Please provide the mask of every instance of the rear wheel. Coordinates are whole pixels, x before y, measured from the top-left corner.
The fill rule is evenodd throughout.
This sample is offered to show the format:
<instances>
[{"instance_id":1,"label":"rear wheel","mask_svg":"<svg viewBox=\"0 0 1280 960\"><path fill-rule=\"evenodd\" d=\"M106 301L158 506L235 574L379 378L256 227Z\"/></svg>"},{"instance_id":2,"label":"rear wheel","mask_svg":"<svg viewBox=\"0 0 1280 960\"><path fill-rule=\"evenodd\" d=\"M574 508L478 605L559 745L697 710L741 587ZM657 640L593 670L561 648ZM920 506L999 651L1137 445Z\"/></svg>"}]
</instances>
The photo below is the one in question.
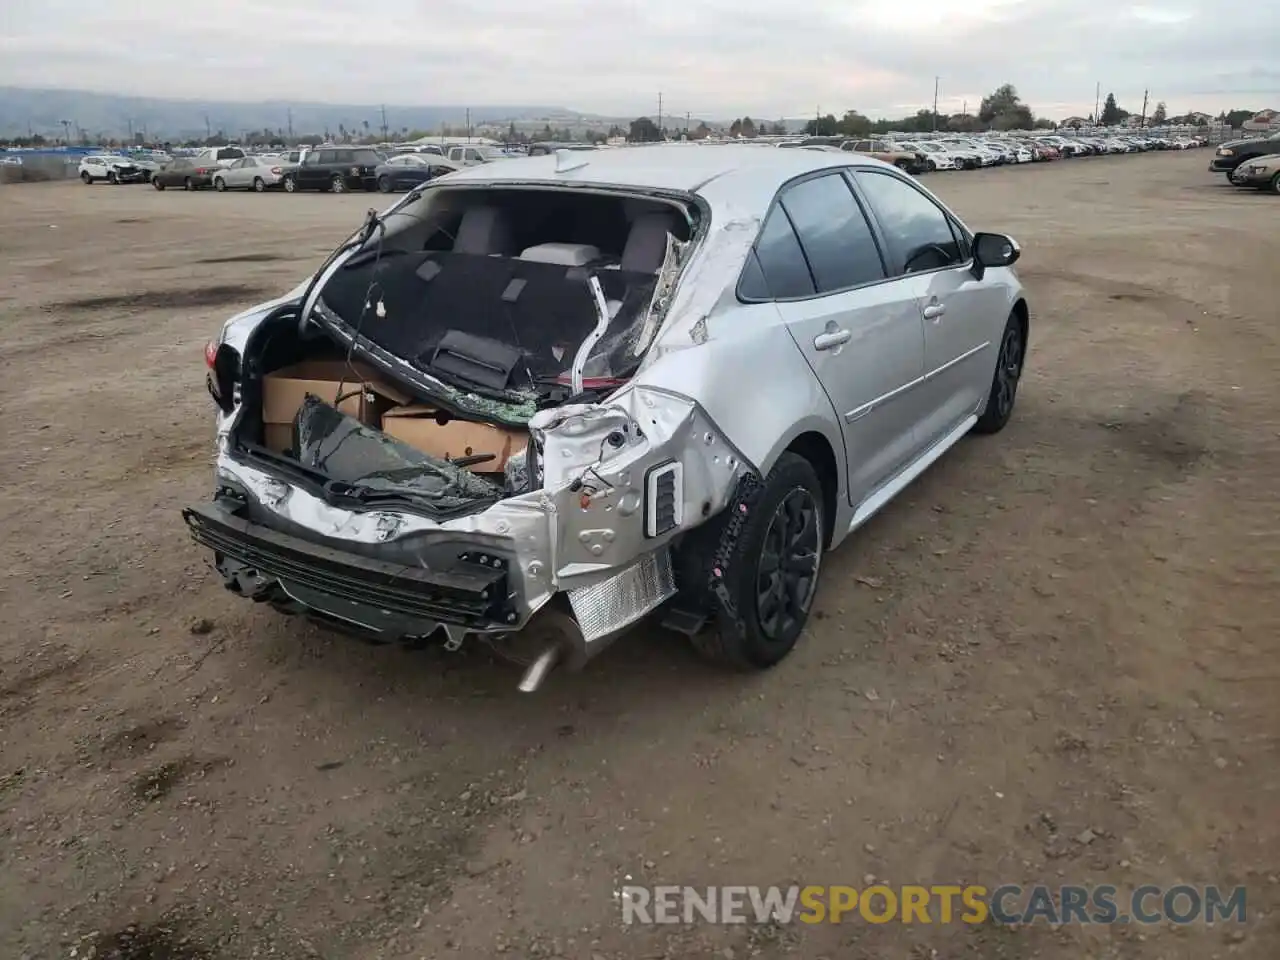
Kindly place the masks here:
<instances>
[{"instance_id":1,"label":"rear wheel","mask_svg":"<svg viewBox=\"0 0 1280 960\"><path fill-rule=\"evenodd\" d=\"M391 190L391 184L390 180L386 175L378 176L377 184L378 190L383 193L389 193Z\"/></svg>"},{"instance_id":2,"label":"rear wheel","mask_svg":"<svg viewBox=\"0 0 1280 960\"><path fill-rule=\"evenodd\" d=\"M108 183L113 184L117 184L117 176L115 171L109 171L106 178Z\"/></svg>"},{"instance_id":3,"label":"rear wheel","mask_svg":"<svg viewBox=\"0 0 1280 960\"><path fill-rule=\"evenodd\" d=\"M295 178L290 174L283 179L283 186L285 191L291 193L296 192L297 186Z\"/></svg>"},{"instance_id":4,"label":"rear wheel","mask_svg":"<svg viewBox=\"0 0 1280 960\"><path fill-rule=\"evenodd\" d=\"M265 181L259 177L255 177L253 183L253 188L255 192L265 192L266 188Z\"/></svg>"},{"instance_id":5,"label":"rear wheel","mask_svg":"<svg viewBox=\"0 0 1280 960\"><path fill-rule=\"evenodd\" d=\"M331 191L334 193L344 193L347 189L346 180L340 175L333 175L331 182Z\"/></svg>"},{"instance_id":6,"label":"rear wheel","mask_svg":"<svg viewBox=\"0 0 1280 960\"><path fill-rule=\"evenodd\" d=\"M904 172L908 172L911 165L909 161L903 160L897 160L894 164L896 167Z\"/></svg>"},{"instance_id":7,"label":"rear wheel","mask_svg":"<svg viewBox=\"0 0 1280 960\"><path fill-rule=\"evenodd\" d=\"M153 176L151 181L153 186L155 190L159 191L163 191L165 187L161 180L158 176Z\"/></svg>"},{"instance_id":8,"label":"rear wheel","mask_svg":"<svg viewBox=\"0 0 1280 960\"><path fill-rule=\"evenodd\" d=\"M1274 194L1280 195L1280 173L1276 173L1271 179L1269 185L1269 190Z\"/></svg>"},{"instance_id":9,"label":"rear wheel","mask_svg":"<svg viewBox=\"0 0 1280 960\"><path fill-rule=\"evenodd\" d=\"M80 174L80 178L84 184L89 185L91 184L93 179L89 173L86 171Z\"/></svg>"},{"instance_id":10,"label":"rear wheel","mask_svg":"<svg viewBox=\"0 0 1280 960\"><path fill-rule=\"evenodd\" d=\"M216 191L221 192L225 192L227 188L224 180L222 177L218 177L213 180L213 185Z\"/></svg>"},{"instance_id":11,"label":"rear wheel","mask_svg":"<svg viewBox=\"0 0 1280 960\"><path fill-rule=\"evenodd\" d=\"M1012 413L1025 357L1025 340L1020 319L1012 313L1008 319L1001 341L995 370L985 410L974 426L975 432L986 434L996 433L1006 425Z\"/></svg>"},{"instance_id":12,"label":"rear wheel","mask_svg":"<svg viewBox=\"0 0 1280 960\"><path fill-rule=\"evenodd\" d=\"M701 656L741 668L764 669L777 664L793 649L806 624L813 605L825 539L822 484L815 470L805 458L793 453L784 453L767 477L728 556L716 572L730 608L719 611L715 625L691 638Z\"/></svg>"}]
</instances>

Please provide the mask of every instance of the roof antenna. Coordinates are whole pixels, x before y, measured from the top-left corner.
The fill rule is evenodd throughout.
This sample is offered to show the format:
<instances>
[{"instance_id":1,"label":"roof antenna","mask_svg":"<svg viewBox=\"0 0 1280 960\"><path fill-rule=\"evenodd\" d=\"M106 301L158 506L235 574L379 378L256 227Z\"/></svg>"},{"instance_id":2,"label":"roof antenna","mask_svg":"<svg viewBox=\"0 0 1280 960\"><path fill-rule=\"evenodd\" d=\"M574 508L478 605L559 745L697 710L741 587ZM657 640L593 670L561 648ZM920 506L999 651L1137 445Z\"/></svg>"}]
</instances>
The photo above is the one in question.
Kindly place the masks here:
<instances>
[{"instance_id":1,"label":"roof antenna","mask_svg":"<svg viewBox=\"0 0 1280 960\"><path fill-rule=\"evenodd\" d=\"M555 151L556 161L555 173L561 173L579 169L588 165L587 151L576 151L562 148Z\"/></svg>"}]
</instances>

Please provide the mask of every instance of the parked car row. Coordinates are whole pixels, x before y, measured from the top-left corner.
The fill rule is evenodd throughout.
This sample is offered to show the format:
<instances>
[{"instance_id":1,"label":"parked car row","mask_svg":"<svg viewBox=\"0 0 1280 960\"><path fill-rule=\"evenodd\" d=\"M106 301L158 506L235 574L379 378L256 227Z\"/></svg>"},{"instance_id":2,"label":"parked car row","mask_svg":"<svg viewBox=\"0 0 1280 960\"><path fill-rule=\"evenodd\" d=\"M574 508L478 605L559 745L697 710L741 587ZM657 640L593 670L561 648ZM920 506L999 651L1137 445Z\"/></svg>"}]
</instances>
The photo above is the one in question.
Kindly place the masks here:
<instances>
[{"instance_id":1,"label":"parked car row","mask_svg":"<svg viewBox=\"0 0 1280 960\"><path fill-rule=\"evenodd\" d=\"M1154 150L1185 149L1202 144L1188 138L1171 138L1123 135L1107 136L1019 135L979 136L923 134L910 136L890 134L874 139L852 139L841 137L812 137L773 144L779 147L847 151L875 157L912 174L950 170L969 170L1006 164L1041 162L1073 157L1146 152Z\"/></svg>"},{"instance_id":2,"label":"parked car row","mask_svg":"<svg viewBox=\"0 0 1280 960\"><path fill-rule=\"evenodd\" d=\"M405 190L461 168L464 164L434 153L408 153L389 157L369 147L329 147L276 154L246 154L238 148L214 148L189 157L173 157L166 162L109 154L84 156L78 173L82 182L120 184L150 182L157 191L176 187L190 191L199 189L296 192L310 190L342 193L351 190L375 190L386 193Z\"/></svg>"}]
</instances>

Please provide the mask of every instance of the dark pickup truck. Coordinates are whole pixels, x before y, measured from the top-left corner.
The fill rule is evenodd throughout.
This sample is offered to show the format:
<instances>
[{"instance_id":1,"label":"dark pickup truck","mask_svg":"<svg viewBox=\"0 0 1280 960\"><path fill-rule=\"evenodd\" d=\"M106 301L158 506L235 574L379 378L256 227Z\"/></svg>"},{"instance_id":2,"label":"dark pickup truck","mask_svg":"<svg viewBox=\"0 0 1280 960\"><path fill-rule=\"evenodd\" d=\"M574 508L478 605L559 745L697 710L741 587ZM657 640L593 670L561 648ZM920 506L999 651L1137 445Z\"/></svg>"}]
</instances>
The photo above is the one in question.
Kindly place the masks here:
<instances>
[{"instance_id":1,"label":"dark pickup truck","mask_svg":"<svg viewBox=\"0 0 1280 960\"><path fill-rule=\"evenodd\" d=\"M1245 161L1280 153L1280 134L1265 138L1231 141L1221 145L1216 149L1209 166L1211 172L1225 173L1229 176Z\"/></svg>"},{"instance_id":2,"label":"dark pickup truck","mask_svg":"<svg viewBox=\"0 0 1280 960\"><path fill-rule=\"evenodd\" d=\"M369 148L338 148L322 147L308 152L300 163L283 178L283 187L289 192L308 190L330 191L338 193L353 189L373 190L377 189L376 169L383 160L377 152Z\"/></svg>"}]
</instances>

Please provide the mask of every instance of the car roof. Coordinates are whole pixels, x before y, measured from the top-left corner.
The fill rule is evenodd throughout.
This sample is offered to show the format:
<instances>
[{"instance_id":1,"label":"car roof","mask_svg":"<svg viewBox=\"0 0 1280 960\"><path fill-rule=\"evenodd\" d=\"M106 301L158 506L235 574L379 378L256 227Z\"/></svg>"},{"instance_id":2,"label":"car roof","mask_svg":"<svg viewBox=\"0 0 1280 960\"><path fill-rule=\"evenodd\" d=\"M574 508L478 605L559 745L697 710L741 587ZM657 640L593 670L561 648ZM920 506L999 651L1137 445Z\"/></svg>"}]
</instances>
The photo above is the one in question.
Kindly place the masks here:
<instances>
[{"instance_id":1,"label":"car roof","mask_svg":"<svg viewBox=\"0 0 1280 960\"><path fill-rule=\"evenodd\" d=\"M574 151L571 168L557 174L557 154L499 160L476 167L466 168L448 177L450 186L515 183L571 185L583 187L615 186L701 195L714 205L727 204L743 212L764 214L781 184L800 175L824 169L850 167L885 168L883 162L850 152L765 149L747 145L704 146L684 143L626 147L600 151Z\"/></svg>"}]
</instances>

